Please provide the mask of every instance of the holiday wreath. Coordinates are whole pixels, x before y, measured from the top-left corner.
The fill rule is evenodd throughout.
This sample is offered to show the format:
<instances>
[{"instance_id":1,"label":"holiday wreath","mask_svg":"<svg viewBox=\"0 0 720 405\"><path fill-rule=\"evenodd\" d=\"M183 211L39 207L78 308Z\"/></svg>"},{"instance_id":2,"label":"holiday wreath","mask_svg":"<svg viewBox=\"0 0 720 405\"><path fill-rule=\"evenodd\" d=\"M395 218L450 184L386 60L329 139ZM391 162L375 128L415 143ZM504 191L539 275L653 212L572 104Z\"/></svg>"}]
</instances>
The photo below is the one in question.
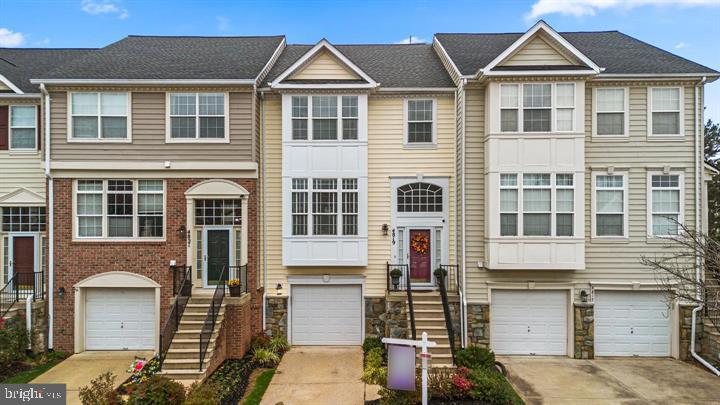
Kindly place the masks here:
<instances>
[{"instance_id":1,"label":"holiday wreath","mask_svg":"<svg viewBox=\"0 0 720 405\"><path fill-rule=\"evenodd\" d=\"M425 254L428 250L429 246L429 241L428 237L422 234L416 234L411 240L411 246L413 250L417 253L421 254Z\"/></svg>"}]
</instances>

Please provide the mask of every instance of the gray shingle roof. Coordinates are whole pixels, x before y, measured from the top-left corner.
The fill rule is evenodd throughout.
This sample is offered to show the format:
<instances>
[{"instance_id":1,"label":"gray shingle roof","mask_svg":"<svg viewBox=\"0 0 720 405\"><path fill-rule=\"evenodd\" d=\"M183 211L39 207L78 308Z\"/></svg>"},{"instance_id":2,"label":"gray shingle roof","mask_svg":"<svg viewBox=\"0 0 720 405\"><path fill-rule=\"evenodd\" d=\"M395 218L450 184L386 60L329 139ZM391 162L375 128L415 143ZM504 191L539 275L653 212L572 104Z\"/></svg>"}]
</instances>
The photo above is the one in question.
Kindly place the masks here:
<instances>
[{"instance_id":1,"label":"gray shingle roof","mask_svg":"<svg viewBox=\"0 0 720 405\"><path fill-rule=\"evenodd\" d=\"M602 73L613 74L669 74L682 73L717 74L717 71L688 60L656 47L617 31L608 31L604 32L567 32L559 34L599 66L607 69ZM484 34L463 34L441 33L435 35L463 75L472 75L489 63L520 37L524 33Z\"/></svg>"},{"instance_id":2,"label":"gray shingle roof","mask_svg":"<svg viewBox=\"0 0 720 405\"><path fill-rule=\"evenodd\" d=\"M129 36L121 40L52 71L43 77L34 78L65 79L203 79L228 80L251 79L256 78L283 40L283 36L232 37L178 37L156 36Z\"/></svg>"},{"instance_id":3,"label":"gray shingle roof","mask_svg":"<svg viewBox=\"0 0 720 405\"><path fill-rule=\"evenodd\" d=\"M21 48L0 48L0 73L16 86L26 93L39 93L38 85L30 84L30 79L40 76L61 65L83 56L94 50L90 49L77 49Z\"/></svg>"},{"instance_id":4,"label":"gray shingle roof","mask_svg":"<svg viewBox=\"0 0 720 405\"><path fill-rule=\"evenodd\" d=\"M386 45L332 45L374 80L386 88L392 87L401 88L410 87L421 88L444 87L453 87L454 85L438 56L429 44L395 45L384 44ZM272 81L287 69L313 47L312 45L288 45L267 77L267 81Z\"/></svg>"}]
</instances>

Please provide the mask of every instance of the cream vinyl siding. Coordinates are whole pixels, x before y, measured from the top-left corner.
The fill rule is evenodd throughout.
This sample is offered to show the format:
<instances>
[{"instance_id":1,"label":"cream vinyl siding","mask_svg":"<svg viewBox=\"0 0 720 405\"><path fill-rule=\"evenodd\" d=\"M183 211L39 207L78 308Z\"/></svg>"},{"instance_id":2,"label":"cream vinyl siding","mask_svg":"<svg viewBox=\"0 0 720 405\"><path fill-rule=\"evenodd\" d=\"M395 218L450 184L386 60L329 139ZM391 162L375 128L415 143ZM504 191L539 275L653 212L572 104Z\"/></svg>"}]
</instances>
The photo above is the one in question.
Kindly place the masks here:
<instances>
[{"instance_id":1,"label":"cream vinyl siding","mask_svg":"<svg viewBox=\"0 0 720 405\"><path fill-rule=\"evenodd\" d=\"M500 64L500 66L555 65L571 65L575 64L561 54L541 37L537 36L526 44L507 60Z\"/></svg>"},{"instance_id":2,"label":"cream vinyl siding","mask_svg":"<svg viewBox=\"0 0 720 405\"><path fill-rule=\"evenodd\" d=\"M126 161L130 160L147 161L181 160L186 161L250 161L252 157L253 140L252 127L252 92L239 92L226 89L168 89L167 91L229 92L229 121L230 143L215 144L207 143L166 143L166 91L131 91L131 122L132 143L67 142L68 120L68 98L66 92L51 92L51 118L52 160L57 161ZM115 90L128 91L124 88Z\"/></svg>"},{"instance_id":3,"label":"cream vinyl siding","mask_svg":"<svg viewBox=\"0 0 720 405\"><path fill-rule=\"evenodd\" d=\"M277 294L276 285L282 283L281 295L288 295L287 275L315 275L330 274L365 275L365 296L383 296L386 288L386 263L391 257L391 235L382 236L382 225L391 223L391 198L390 177L395 176L414 176L421 172L425 176L444 176L449 178L450 188L443 197L455 202L455 128L454 97L451 93L446 95L432 95L437 101L437 147L425 149L404 149L403 144L403 118L404 100L402 96L382 97L369 96L368 105L368 258L368 267L282 267L282 209L281 170L282 165L281 106L280 97L268 96L265 100L265 152L267 199L260 205L266 210L265 217L267 226L268 292L271 296ZM455 204L449 204L449 256L454 265L455 251Z\"/></svg>"},{"instance_id":4,"label":"cream vinyl siding","mask_svg":"<svg viewBox=\"0 0 720 405\"><path fill-rule=\"evenodd\" d=\"M0 198L11 192L15 191L19 188L25 188L41 196L45 196L44 156L42 151L44 146L44 137L42 138L39 151L25 152L4 150L0 151ZM41 108L39 99L5 99L0 101L0 105L6 106L13 105L37 105L38 113L40 112ZM43 128L37 128L37 131L42 134ZM44 117L41 121L41 125L44 125Z\"/></svg>"},{"instance_id":5,"label":"cream vinyl siding","mask_svg":"<svg viewBox=\"0 0 720 405\"><path fill-rule=\"evenodd\" d=\"M356 80L360 78L345 67L345 66L327 51L323 51L309 62L296 73L290 76L290 80Z\"/></svg>"},{"instance_id":6,"label":"cream vinyl siding","mask_svg":"<svg viewBox=\"0 0 720 405\"><path fill-rule=\"evenodd\" d=\"M647 171L662 171L663 166L670 165L671 171L684 172L685 194L685 223L694 226L694 173L693 150L695 114L694 103L694 88L684 83L684 123L685 135L682 140L668 141L647 140L647 88L659 83L591 83L586 86L585 131L586 135L585 150L586 167L585 180L585 243L586 269L581 271L505 271L501 270L489 271L478 268L478 261L483 261L482 241L484 237L484 195L498 191L483 189L484 169L483 161L484 113L482 90L467 90L466 119L466 243L467 251L466 274L468 281L468 302L488 302L487 282L576 282L575 294L579 294L580 288L588 288L590 282L634 283L655 283L655 276L639 262L642 255L650 256L666 251L666 244L647 238ZM593 190L591 182L592 173L605 170L612 165L617 172L627 172L629 188L628 220L629 239L618 242L593 240L591 232ZM592 87L599 85L613 87L629 87L629 137L617 139L592 139Z\"/></svg>"}]
</instances>

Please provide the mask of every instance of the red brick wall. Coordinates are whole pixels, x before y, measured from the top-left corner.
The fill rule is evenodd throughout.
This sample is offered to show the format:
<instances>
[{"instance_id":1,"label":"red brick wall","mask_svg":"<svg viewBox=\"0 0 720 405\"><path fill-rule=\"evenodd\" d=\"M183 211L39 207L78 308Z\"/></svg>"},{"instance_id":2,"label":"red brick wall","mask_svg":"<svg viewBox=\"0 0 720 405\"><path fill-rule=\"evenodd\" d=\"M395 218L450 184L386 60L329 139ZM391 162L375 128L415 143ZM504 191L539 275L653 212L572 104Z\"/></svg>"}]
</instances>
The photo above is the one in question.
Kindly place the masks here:
<instances>
[{"instance_id":1,"label":"red brick wall","mask_svg":"<svg viewBox=\"0 0 720 405\"><path fill-rule=\"evenodd\" d=\"M185 263L187 248L187 242L179 238L177 231L180 226L186 224L186 204L185 191L192 186L207 179L167 179L167 199L165 232L166 242L72 242L72 179L56 179L54 184L55 212L54 234L55 244L55 291L54 346L55 350L70 351L74 350L74 285L92 275L112 271L126 271L140 274L152 279L161 285L161 326L164 322L172 299L172 275L169 269L170 260L176 260L179 265ZM256 181L249 179L230 179L244 187L250 194L248 205L248 282L253 292L253 302L261 298L261 292L254 290L257 274L257 208ZM259 328L261 315L259 307L251 317L253 330ZM56 293L60 287L65 289L65 297L59 298Z\"/></svg>"}]
</instances>

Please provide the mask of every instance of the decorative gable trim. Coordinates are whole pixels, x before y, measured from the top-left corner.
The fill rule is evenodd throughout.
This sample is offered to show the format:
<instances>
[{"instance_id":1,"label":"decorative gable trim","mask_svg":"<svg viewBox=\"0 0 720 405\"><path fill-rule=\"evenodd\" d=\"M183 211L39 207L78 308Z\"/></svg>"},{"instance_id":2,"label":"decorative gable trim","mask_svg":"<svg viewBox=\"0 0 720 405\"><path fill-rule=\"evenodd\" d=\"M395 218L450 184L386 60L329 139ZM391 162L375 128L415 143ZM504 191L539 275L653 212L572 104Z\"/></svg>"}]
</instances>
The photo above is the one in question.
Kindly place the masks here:
<instances>
[{"instance_id":1,"label":"decorative gable trim","mask_svg":"<svg viewBox=\"0 0 720 405\"><path fill-rule=\"evenodd\" d=\"M44 197L25 188L20 188L15 190L0 197L0 206L45 206L46 201Z\"/></svg>"},{"instance_id":2,"label":"decorative gable trim","mask_svg":"<svg viewBox=\"0 0 720 405\"><path fill-rule=\"evenodd\" d=\"M336 84L337 88L373 88L380 85L349 59L333 46L326 39L322 39L311 49L307 52L287 69L280 74L274 81L270 82L270 87L275 88L296 88L319 87L326 87L326 85L310 85L302 84L298 85L292 84L283 84L282 82L287 79L302 67L309 61L324 50L329 52L347 67L350 71L358 76L367 83L359 84Z\"/></svg>"},{"instance_id":3,"label":"decorative gable trim","mask_svg":"<svg viewBox=\"0 0 720 405\"><path fill-rule=\"evenodd\" d=\"M0 73L0 82L4 84L10 89L16 93L19 94L24 94L24 92L20 89L8 79Z\"/></svg>"},{"instance_id":4,"label":"decorative gable trim","mask_svg":"<svg viewBox=\"0 0 720 405\"><path fill-rule=\"evenodd\" d=\"M588 67L588 70L582 70L572 71L576 74L586 74L591 73L598 74L603 70L589 58L571 44L544 21L540 20L524 34L486 66L480 70L476 76L485 75L492 75L491 70L514 54L524 45L534 38L537 33L541 31L557 42L572 55ZM514 70L513 74L520 73ZM508 72L503 72L500 74L508 74Z\"/></svg>"}]
</instances>

